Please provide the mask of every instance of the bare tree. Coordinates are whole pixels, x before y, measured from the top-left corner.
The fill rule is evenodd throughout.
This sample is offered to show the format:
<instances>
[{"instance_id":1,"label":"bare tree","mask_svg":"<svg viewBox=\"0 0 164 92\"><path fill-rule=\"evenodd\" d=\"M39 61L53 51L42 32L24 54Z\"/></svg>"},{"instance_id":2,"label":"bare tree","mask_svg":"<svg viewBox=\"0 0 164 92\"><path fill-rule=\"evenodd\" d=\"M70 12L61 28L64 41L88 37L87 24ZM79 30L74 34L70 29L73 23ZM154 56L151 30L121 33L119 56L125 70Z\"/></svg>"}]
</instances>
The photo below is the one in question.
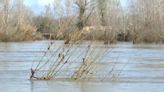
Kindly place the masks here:
<instances>
[{"instance_id":1,"label":"bare tree","mask_svg":"<svg viewBox=\"0 0 164 92\"><path fill-rule=\"evenodd\" d=\"M88 0L77 0L76 3L76 4L78 8L78 13L79 11L78 16L78 23L77 24L78 30L82 30L83 28L86 24L89 18L93 12L94 7L92 7L92 9L88 14L88 16L86 13L90 6L91 6L91 2Z\"/></svg>"},{"instance_id":2,"label":"bare tree","mask_svg":"<svg viewBox=\"0 0 164 92\"><path fill-rule=\"evenodd\" d=\"M98 4L98 6L97 6L99 11L101 23L102 26L106 26L107 25L106 20L107 8L107 4L108 4L107 0L97 0Z\"/></svg>"},{"instance_id":3,"label":"bare tree","mask_svg":"<svg viewBox=\"0 0 164 92\"><path fill-rule=\"evenodd\" d=\"M0 28L4 31L2 32L6 34L4 34L5 36L6 37L2 40L7 40L8 36L8 30L9 24L9 20L10 6L10 0L4 0L0 3L2 3L2 10L3 8L2 13L2 26L1 27L3 28Z\"/></svg>"}]
</instances>

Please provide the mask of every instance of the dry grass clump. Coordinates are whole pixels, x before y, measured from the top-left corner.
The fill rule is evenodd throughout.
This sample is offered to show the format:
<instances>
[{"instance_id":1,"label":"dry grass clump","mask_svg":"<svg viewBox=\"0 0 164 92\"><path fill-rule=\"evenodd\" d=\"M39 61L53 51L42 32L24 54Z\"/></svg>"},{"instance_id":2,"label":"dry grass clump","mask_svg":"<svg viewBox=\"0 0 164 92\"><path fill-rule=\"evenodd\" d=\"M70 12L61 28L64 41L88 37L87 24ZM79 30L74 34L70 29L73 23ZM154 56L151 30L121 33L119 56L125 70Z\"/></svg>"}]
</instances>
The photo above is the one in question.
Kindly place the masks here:
<instances>
[{"instance_id":1,"label":"dry grass clump","mask_svg":"<svg viewBox=\"0 0 164 92\"><path fill-rule=\"evenodd\" d=\"M18 26L20 27L8 27L6 31L0 31L0 41L31 41L43 39L42 35L35 30L37 29L33 26L28 24L24 24L22 25Z\"/></svg>"},{"instance_id":2,"label":"dry grass clump","mask_svg":"<svg viewBox=\"0 0 164 92\"><path fill-rule=\"evenodd\" d=\"M0 41L6 41L7 39L6 40L7 36L6 38L6 33L4 32L0 32Z\"/></svg>"},{"instance_id":3,"label":"dry grass clump","mask_svg":"<svg viewBox=\"0 0 164 92\"><path fill-rule=\"evenodd\" d=\"M53 37L50 39L59 40L63 40L64 38L64 34L63 30L55 30L57 31L53 31L51 35Z\"/></svg>"},{"instance_id":4,"label":"dry grass clump","mask_svg":"<svg viewBox=\"0 0 164 92\"><path fill-rule=\"evenodd\" d=\"M136 43L134 44L139 43L163 43L164 41L164 37L163 39L164 36L162 32L147 30L143 31L138 33L139 34L134 35L134 38L133 43Z\"/></svg>"},{"instance_id":5,"label":"dry grass clump","mask_svg":"<svg viewBox=\"0 0 164 92\"><path fill-rule=\"evenodd\" d=\"M66 44L68 40L69 42L70 43L75 43L83 39L85 37L82 36L82 32L80 31L75 31L71 32L65 40L67 41L65 42Z\"/></svg>"},{"instance_id":6,"label":"dry grass clump","mask_svg":"<svg viewBox=\"0 0 164 92\"><path fill-rule=\"evenodd\" d=\"M42 35L41 34L36 32L36 28L28 24L25 25L24 23L23 25L21 25L18 27L17 28L13 34L12 35L12 39L10 40L17 41L22 41L37 40L42 39Z\"/></svg>"},{"instance_id":7,"label":"dry grass clump","mask_svg":"<svg viewBox=\"0 0 164 92\"><path fill-rule=\"evenodd\" d=\"M47 50L41 58L39 62L34 64L32 68L31 77L32 78L40 80L48 80L62 78L66 79L79 80L88 80L92 79L101 78L102 75L97 75L99 74L102 67L100 67L100 64L103 60L107 53L108 55L109 48L104 45L97 46L95 43L96 42L89 42L85 44L81 43L82 44L73 44L75 43L67 44L65 45L64 43L54 49L52 49L54 45L52 43L48 46ZM53 54L52 52L53 50Z\"/></svg>"},{"instance_id":8,"label":"dry grass clump","mask_svg":"<svg viewBox=\"0 0 164 92\"><path fill-rule=\"evenodd\" d=\"M105 55L107 54L108 50L107 48L100 49L102 50L100 51L99 52L99 48L96 48L92 45L88 45L87 49L84 56L81 61L82 61L80 65L77 67L76 71L72 74L71 79L76 80L81 80L92 79L98 77L97 75L97 71L98 72L100 67L100 63L101 63ZM95 50L96 49L98 50Z\"/></svg>"},{"instance_id":9,"label":"dry grass clump","mask_svg":"<svg viewBox=\"0 0 164 92\"><path fill-rule=\"evenodd\" d=\"M82 31L83 31L83 35L84 35L87 37L84 39L91 40L104 41L104 44L115 43L117 42L117 35L115 31L111 29L113 28L109 26L90 26L88 27L84 27Z\"/></svg>"},{"instance_id":10,"label":"dry grass clump","mask_svg":"<svg viewBox=\"0 0 164 92\"><path fill-rule=\"evenodd\" d=\"M72 43L81 41L82 40L98 41L104 41L104 44L115 43L117 42L117 35L115 31L113 30L112 29L109 25L109 27L107 26L88 26L84 27L82 30L78 31L75 31L68 33L65 39L66 41L65 43L73 42Z\"/></svg>"}]
</instances>

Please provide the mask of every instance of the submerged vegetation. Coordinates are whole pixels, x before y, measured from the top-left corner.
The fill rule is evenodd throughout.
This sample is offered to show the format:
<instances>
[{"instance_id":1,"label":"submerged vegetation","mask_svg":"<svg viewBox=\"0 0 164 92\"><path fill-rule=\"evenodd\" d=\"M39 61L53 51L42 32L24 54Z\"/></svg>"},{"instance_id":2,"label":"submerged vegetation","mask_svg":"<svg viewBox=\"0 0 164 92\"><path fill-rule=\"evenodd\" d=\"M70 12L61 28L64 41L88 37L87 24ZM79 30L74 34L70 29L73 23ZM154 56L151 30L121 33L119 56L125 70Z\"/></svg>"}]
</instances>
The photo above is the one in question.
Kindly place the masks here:
<instances>
[{"instance_id":1,"label":"submerged vegetation","mask_svg":"<svg viewBox=\"0 0 164 92\"><path fill-rule=\"evenodd\" d=\"M105 77L104 76L109 76L107 72L106 74L100 71L101 69L105 68L109 69L106 67L105 66L107 65L100 65L105 61L103 61L105 56L113 49L108 46L109 45L102 45L104 44L100 43L99 42L100 46L95 45L96 42L95 42L90 41L86 43L66 44L65 46L64 42L62 45L58 46L55 48L51 48L54 44L52 43L49 45L47 50L41 58L39 62L34 62L31 69L31 78L32 78L40 80L47 80L59 78L60 79L82 80L97 80L95 79L101 80ZM107 79L111 79L107 77L106 77Z\"/></svg>"},{"instance_id":2,"label":"submerged vegetation","mask_svg":"<svg viewBox=\"0 0 164 92\"><path fill-rule=\"evenodd\" d=\"M100 64L104 61L104 57L112 48L108 48L108 44L112 43L116 43L118 41L132 41L134 44L139 43L164 43L164 0L65 0L64 2L61 0L54 0L54 3L46 5L44 10L42 10L41 14L34 14L29 7L24 4L24 0L0 0L0 41L16 41L41 40L45 39L50 40L64 40L63 44L54 48L53 48L55 44L51 41L46 51L38 62L34 62L31 68L31 78L43 80L48 80L58 78L67 78L75 80L82 80L99 79L103 80L108 79L114 69L114 67L107 69L103 73L101 70L106 66ZM101 41L100 46L95 46L94 43L100 41ZM87 45L82 43L87 42Z\"/></svg>"}]
</instances>

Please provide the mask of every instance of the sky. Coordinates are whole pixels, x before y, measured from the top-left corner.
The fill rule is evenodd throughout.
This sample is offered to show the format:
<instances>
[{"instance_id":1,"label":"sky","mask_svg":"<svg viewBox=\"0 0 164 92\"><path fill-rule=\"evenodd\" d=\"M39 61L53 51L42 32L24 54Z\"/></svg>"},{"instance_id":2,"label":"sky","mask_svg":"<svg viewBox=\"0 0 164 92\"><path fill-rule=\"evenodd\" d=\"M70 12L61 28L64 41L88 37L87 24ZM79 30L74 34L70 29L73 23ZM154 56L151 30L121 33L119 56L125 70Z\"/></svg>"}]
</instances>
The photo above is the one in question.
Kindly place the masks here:
<instances>
[{"instance_id":1,"label":"sky","mask_svg":"<svg viewBox=\"0 0 164 92\"><path fill-rule=\"evenodd\" d=\"M42 13L40 12L43 11L43 10L46 4L47 5L53 3L54 0L24 0L24 4L31 8L34 12L34 13L38 14ZM121 0L122 2L121 3L123 7L126 7L127 5L127 0Z\"/></svg>"},{"instance_id":2,"label":"sky","mask_svg":"<svg viewBox=\"0 0 164 92\"><path fill-rule=\"evenodd\" d=\"M30 6L33 5L37 5L44 6L45 5L53 2L53 0L25 0L25 4Z\"/></svg>"},{"instance_id":3,"label":"sky","mask_svg":"<svg viewBox=\"0 0 164 92\"><path fill-rule=\"evenodd\" d=\"M24 0L24 4L31 8L35 13L39 13L44 9L45 5L47 5L53 2L53 0Z\"/></svg>"}]
</instances>

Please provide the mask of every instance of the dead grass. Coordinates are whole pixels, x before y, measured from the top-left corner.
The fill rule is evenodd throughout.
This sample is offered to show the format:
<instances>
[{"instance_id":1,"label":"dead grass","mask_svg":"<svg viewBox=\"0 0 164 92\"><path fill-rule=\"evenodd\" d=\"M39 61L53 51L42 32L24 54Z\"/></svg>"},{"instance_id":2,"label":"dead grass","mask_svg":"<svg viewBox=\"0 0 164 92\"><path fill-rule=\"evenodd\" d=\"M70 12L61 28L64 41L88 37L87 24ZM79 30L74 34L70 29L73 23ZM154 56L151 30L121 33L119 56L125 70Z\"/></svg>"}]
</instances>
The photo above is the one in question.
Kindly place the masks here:
<instances>
[{"instance_id":1,"label":"dead grass","mask_svg":"<svg viewBox=\"0 0 164 92\"><path fill-rule=\"evenodd\" d=\"M136 44L139 43L163 43L164 41L164 37L163 39L164 35L163 36L164 33L162 32L156 31L152 30L154 31L150 30L144 30L146 31L142 31L135 35L134 35L133 39L134 38L133 42Z\"/></svg>"},{"instance_id":2,"label":"dead grass","mask_svg":"<svg viewBox=\"0 0 164 92\"><path fill-rule=\"evenodd\" d=\"M6 41L6 37L7 39L6 34L5 32L0 32L0 41Z\"/></svg>"},{"instance_id":3,"label":"dead grass","mask_svg":"<svg viewBox=\"0 0 164 92\"><path fill-rule=\"evenodd\" d=\"M13 40L18 41L24 41L33 40L37 40L42 39L42 38L41 34L36 32L36 28L32 26L27 24L28 25L22 25L19 27L18 27L16 31L13 35Z\"/></svg>"},{"instance_id":4,"label":"dead grass","mask_svg":"<svg viewBox=\"0 0 164 92\"><path fill-rule=\"evenodd\" d=\"M109 25L109 28L107 25L106 27L100 26L87 26L82 29L83 30L78 31L74 30L76 31L71 32L64 37L66 37L65 40L66 40L65 43L74 42L72 43L77 42L83 40L98 41L104 41L104 44L116 43L117 41L117 33L113 30L112 29Z\"/></svg>"},{"instance_id":5,"label":"dead grass","mask_svg":"<svg viewBox=\"0 0 164 92\"><path fill-rule=\"evenodd\" d=\"M54 53L50 54L49 52L52 50L53 46L53 44L51 44L49 45L47 50L41 58L39 62L35 64L33 68L32 68L35 72L35 73L32 78L40 80L48 80L60 78L60 79L63 78L74 80L87 80L94 79L100 76L97 76L97 74L101 68L100 69L99 65L103 60L107 53L108 55L109 51L109 48L102 44L100 47L97 47L93 41L90 42L86 44L79 43L79 44L72 43L68 44L65 45L64 43L55 49L55 50L53 49Z\"/></svg>"},{"instance_id":6,"label":"dead grass","mask_svg":"<svg viewBox=\"0 0 164 92\"><path fill-rule=\"evenodd\" d=\"M23 24L25 25L20 25L20 26L16 28L17 27L14 27L10 28L12 27L8 28L7 32L8 31L8 34L6 34L6 32L0 32L0 40L3 41L31 41L43 39L42 35L40 33L36 32L36 28L30 25L26 24L27 25Z\"/></svg>"}]
</instances>

